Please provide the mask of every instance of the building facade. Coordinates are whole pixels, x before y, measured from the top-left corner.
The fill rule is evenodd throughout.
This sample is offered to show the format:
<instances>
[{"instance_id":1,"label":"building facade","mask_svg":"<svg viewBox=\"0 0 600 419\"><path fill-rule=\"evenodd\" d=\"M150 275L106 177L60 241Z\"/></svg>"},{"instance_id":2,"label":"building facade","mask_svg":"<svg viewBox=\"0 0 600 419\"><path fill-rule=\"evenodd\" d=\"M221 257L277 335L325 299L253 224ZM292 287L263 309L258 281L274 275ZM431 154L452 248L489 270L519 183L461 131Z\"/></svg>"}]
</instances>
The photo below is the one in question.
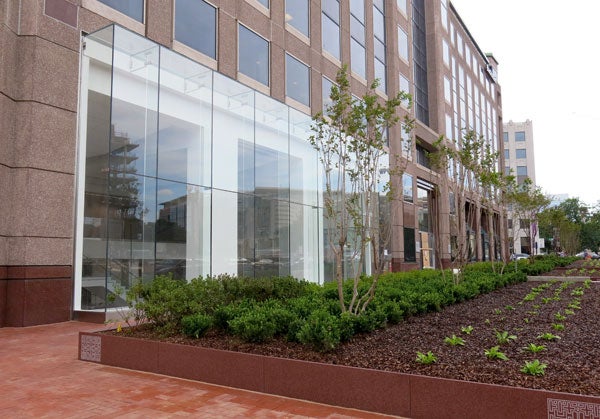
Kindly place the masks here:
<instances>
[{"instance_id":1,"label":"building facade","mask_svg":"<svg viewBox=\"0 0 600 419\"><path fill-rule=\"evenodd\" d=\"M413 95L413 106L398 111L415 117L415 128L408 137L399 126L389 129L389 153L402 156L406 169L397 181L403 191L388 213L393 236L385 251L391 270L403 270L444 266L450 264L457 235L468 233L472 259L487 259L502 252L501 222L486 223L485 213L500 221L503 211L471 195L466 202L474 216L466 231L457 231L451 185L455 166L440 171L428 159L439 137L459 148L463 134L472 129L495 150L499 150L502 124L501 97L495 58L483 53L448 0L377 0L355 1L321 0L193 0L33 0L29 2L6 0L0 3L0 188L3 194L0 228L0 326L22 326L106 315L106 311L123 304L123 291L139 278L149 280L159 273L187 279L203 275L291 275L321 283L333 276L322 207L321 168L316 150L309 145L311 115L323 109L339 68L347 63L353 93L359 98L376 77L381 81L377 91L383 100L405 90Z\"/></svg>"},{"instance_id":2,"label":"building facade","mask_svg":"<svg viewBox=\"0 0 600 419\"><path fill-rule=\"evenodd\" d=\"M528 120L524 122L514 122L511 120L503 125L503 134L505 173L514 175L518 184L521 184L527 177L531 180L534 186L536 184L533 127L532 121ZM527 221L517 219L509 210L508 217L508 230L511 250L515 253L537 254L540 249L546 247L540 243L539 232L536 225L532 225Z\"/></svg>"}]
</instances>

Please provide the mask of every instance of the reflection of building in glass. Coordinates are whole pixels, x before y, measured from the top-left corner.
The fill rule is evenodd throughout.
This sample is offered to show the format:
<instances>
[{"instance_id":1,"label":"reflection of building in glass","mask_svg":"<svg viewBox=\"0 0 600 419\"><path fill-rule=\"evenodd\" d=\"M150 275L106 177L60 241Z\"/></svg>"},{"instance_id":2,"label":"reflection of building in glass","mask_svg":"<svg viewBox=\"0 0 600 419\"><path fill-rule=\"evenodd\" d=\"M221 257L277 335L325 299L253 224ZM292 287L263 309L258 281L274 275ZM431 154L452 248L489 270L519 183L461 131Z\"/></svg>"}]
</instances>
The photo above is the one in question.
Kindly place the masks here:
<instances>
[{"instance_id":1,"label":"reflection of building in glass","mask_svg":"<svg viewBox=\"0 0 600 419\"><path fill-rule=\"evenodd\" d=\"M332 232L322 214L322 170L316 153L309 143L311 115L322 109L341 63L348 63L353 95L360 97L376 76L382 81L377 90L383 99L403 90L412 94L415 107L399 109L399 117L409 113L417 122L411 137L395 126L387 134L390 155L401 156L407 171L397 181L399 201L379 205L379 217L391 233L384 256L390 270L405 270L448 265L457 251L457 238L467 236L472 260L487 259L508 249L499 228L501 209L486 204L474 193L464 205L474 221L460 232L448 180L457 169L435 170L427 158L440 134L459 146L464 130L473 129L498 151L502 128L501 94L495 57L483 53L448 0L422 0L358 2L287 2L285 7L270 7L274 2L238 1L235 8L202 0L161 2L88 0L81 2L53 1L36 8L8 7L0 35L13 52L2 55L0 72L16 83L0 84L0 126L8 135L0 138L0 179L4 196L0 226L0 289L12 290L0 302L0 327L67 320L81 310L101 310L123 303L115 294L140 279L148 281L160 273L185 279L222 273L251 276L288 275L323 283L334 275L328 240ZM352 247L347 247L346 273L358 265ZM18 294L13 284L23 285L28 280L26 294ZM61 76L40 85L47 72ZM25 64L31 71L23 72L23 56L32 58ZM488 227L486 213L493 213L493 225ZM21 34L16 28L23 24L29 29Z\"/></svg>"}]
</instances>

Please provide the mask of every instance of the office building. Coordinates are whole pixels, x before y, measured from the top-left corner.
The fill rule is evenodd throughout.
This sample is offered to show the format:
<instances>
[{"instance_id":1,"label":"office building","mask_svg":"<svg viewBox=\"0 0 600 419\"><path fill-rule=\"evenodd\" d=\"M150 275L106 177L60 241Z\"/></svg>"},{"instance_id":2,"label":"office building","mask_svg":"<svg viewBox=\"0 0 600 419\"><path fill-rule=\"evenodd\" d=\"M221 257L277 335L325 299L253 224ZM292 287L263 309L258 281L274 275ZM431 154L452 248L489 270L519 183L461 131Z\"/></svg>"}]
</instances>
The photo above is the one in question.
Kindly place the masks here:
<instances>
[{"instance_id":1,"label":"office building","mask_svg":"<svg viewBox=\"0 0 600 419\"><path fill-rule=\"evenodd\" d=\"M504 155L505 171L506 174L511 174L516 177L516 181L520 186L527 177L531 180L533 185L536 185L535 170L533 129L532 121L528 120L524 122L514 122L511 120L503 125L503 130ZM539 235L537 225L533 225L527 220L521 220L512 214L509 209L508 216L508 227L510 246L514 253L537 254L540 248Z\"/></svg>"},{"instance_id":2,"label":"office building","mask_svg":"<svg viewBox=\"0 0 600 419\"><path fill-rule=\"evenodd\" d=\"M482 213L491 212L496 221L503 217L502 209L483 204L475 195L468 198L470 211L476 215L467 232L457 232L445 170L434 170L427 155L440 135L459 144L465 130L474 130L498 151L502 124L501 97L495 57L483 53L448 0L270 0L33 0L29 2L6 0L0 3L0 182L2 218L0 222L0 326L23 326L82 318L104 318L106 312L123 303L123 292L140 278L146 281L161 273L187 279L224 273L249 276L290 275L320 283L331 280L332 270L323 219L321 169L316 151L307 141L311 133L311 115L322 110L341 64L349 65L352 91L359 98L376 77L381 81L377 92L384 100L403 90L413 94L414 107L400 109L400 116L408 112L417 120L410 138L404 138L400 125L388 130L390 153L407 159L400 198L390 210L393 237L385 252L390 270L409 270L450 264L457 235L469 233L472 259L486 259L503 251L498 220L488 227Z\"/></svg>"}]
</instances>

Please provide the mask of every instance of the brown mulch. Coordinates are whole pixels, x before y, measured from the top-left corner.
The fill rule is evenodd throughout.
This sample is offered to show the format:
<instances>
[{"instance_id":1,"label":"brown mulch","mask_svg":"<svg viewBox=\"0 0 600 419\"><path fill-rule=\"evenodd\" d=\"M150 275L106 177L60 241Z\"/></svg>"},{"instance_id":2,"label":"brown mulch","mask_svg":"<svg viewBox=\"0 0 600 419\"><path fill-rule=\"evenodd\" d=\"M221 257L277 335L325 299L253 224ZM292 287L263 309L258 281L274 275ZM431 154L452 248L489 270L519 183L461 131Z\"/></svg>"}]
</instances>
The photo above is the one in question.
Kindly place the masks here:
<instances>
[{"instance_id":1,"label":"brown mulch","mask_svg":"<svg viewBox=\"0 0 600 419\"><path fill-rule=\"evenodd\" d=\"M231 336L213 335L196 340L180 336L160 339L142 328L136 332L126 332L137 337L167 340L172 342L273 356L454 379L589 395L600 396L600 328L597 323L600 316L600 284L596 282L580 297L582 308L562 321L565 327L562 331L554 330L556 312L564 313L575 297L570 293L583 283L570 283L568 288L559 294L560 300L551 300L562 282L554 282L532 301L522 301L527 293L544 282L528 282L507 287L462 303L447 307L440 312L411 317L397 325L390 326L367 335L360 335L329 353L318 353L301 345L278 339L261 345L245 343ZM488 359L484 354L485 350L497 345L496 331L506 331L518 338L514 341L500 346L500 350L508 357L508 361ZM533 377L520 371L525 362L538 359L547 365L545 375ZM425 365L416 362L417 351L435 353L437 363ZM454 346L444 343L444 337L459 336L465 340L465 346ZM546 346L547 350L534 354L523 349L529 343ZM538 335L548 332L561 336L561 340L547 341L539 339ZM461 332L462 326L473 326L471 335Z\"/></svg>"}]
</instances>

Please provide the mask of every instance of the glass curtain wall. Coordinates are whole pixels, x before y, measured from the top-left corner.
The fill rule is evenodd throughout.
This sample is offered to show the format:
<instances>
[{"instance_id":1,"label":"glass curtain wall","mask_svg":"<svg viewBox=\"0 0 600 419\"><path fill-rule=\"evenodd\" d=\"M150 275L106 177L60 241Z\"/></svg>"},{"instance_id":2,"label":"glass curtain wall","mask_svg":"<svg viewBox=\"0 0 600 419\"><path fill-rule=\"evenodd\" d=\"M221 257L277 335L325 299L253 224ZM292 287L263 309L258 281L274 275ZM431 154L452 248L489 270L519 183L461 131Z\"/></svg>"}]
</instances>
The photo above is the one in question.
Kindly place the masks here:
<instances>
[{"instance_id":1,"label":"glass curtain wall","mask_svg":"<svg viewBox=\"0 0 600 419\"><path fill-rule=\"evenodd\" d=\"M86 37L82 60L76 256L75 310L103 310L124 305L123 294L137 280L150 281L156 274L169 274L186 281L199 276L226 274L249 276L291 275L323 283L323 228L321 202L320 167L316 152L309 143L311 118L220 74L118 26L111 26Z\"/></svg>"}]
</instances>

